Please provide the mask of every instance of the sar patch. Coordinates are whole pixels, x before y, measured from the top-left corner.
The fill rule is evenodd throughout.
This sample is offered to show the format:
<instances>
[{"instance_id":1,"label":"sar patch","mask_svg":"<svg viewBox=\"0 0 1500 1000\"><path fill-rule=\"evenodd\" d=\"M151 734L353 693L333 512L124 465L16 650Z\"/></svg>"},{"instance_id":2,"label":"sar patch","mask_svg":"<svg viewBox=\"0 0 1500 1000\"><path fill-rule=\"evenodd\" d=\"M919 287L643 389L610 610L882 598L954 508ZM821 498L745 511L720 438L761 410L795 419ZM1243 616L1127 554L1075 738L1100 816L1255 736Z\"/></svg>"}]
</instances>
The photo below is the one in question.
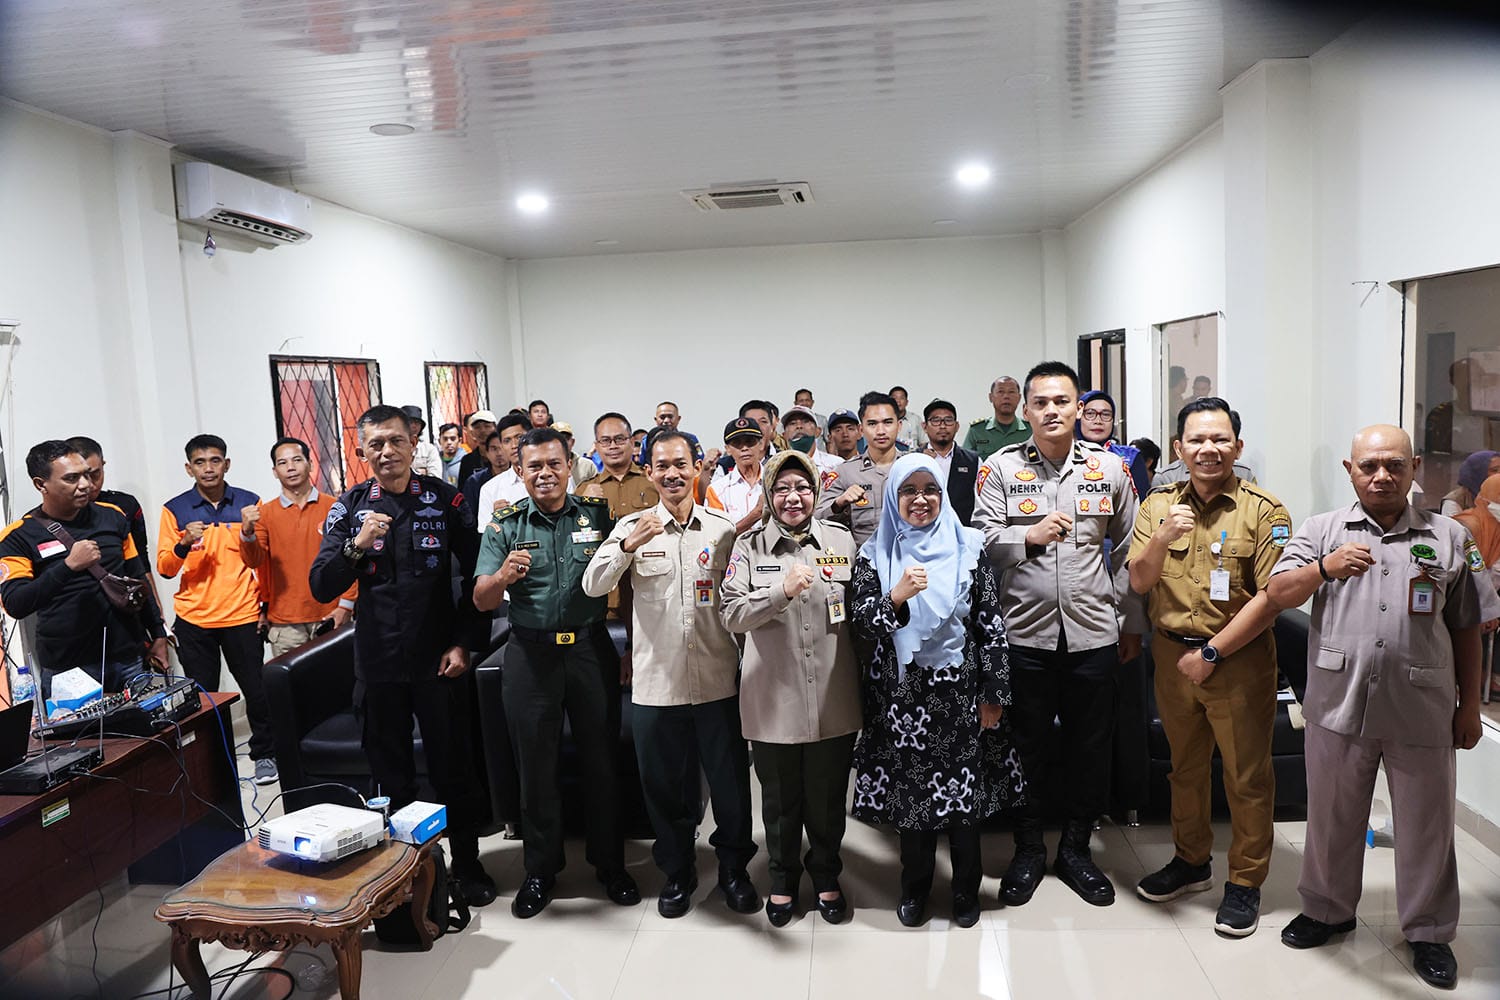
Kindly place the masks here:
<instances>
[{"instance_id":1,"label":"sar patch","mask_svg":"<svg viewBox=\"0 0 1500 1000\"><path fill-rule=\"evenodd\" d=\"M1476 574L1484 571L1485 565L1483 557L1475 541L1471 538L1464 541L1464 553L1466 561L1471 571Z\"/></svg>"},{"instance_id":2,"label":"sar patch","mask_svg":"<svg viewBox=\"0 0 1500 1000\"><path fill-rule=\"evenodd\" d=\"M1019 512L1025 515L1029 515L1035 513L1038 507L1035 501L1029 498L1022 500L1018 506Z\"/></svg>"}]
</instances>

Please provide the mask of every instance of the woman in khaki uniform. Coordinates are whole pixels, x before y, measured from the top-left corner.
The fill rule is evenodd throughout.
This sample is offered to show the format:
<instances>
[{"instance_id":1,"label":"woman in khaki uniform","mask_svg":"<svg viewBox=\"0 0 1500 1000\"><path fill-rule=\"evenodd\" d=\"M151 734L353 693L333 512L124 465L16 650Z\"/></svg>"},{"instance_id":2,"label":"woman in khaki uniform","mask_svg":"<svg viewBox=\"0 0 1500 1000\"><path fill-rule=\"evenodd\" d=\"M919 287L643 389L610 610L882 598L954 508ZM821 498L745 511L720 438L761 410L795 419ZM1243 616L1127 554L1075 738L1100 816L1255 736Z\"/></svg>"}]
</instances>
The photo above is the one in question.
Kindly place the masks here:
<instances>
[{"instance_id":1,"label":"woman in khaki uniform","mask_svg":"<svg viewBox=\"0 0 1500 1000\"><path fill-rule=\"evenodd\" d=\"M805 866L817 893L817 909L830 924L843 921L849 910L837 880L842 868L839 853L846 823L846 800L855 736L861 725L857 667L847 623L846 593L856 550L848 529L813 517L819 494L819 477L809 457L790 449L771 457L763 473L767 520L737 539L721 586L721 615L729 631L745 635L740 698L743 733L752 743L755 769L761 785L771 886L765 910L773 926L785 926L796 912L799 883ZM804 828L810 845L805 859L800 857Z\"/></svg>"}]
</instances>

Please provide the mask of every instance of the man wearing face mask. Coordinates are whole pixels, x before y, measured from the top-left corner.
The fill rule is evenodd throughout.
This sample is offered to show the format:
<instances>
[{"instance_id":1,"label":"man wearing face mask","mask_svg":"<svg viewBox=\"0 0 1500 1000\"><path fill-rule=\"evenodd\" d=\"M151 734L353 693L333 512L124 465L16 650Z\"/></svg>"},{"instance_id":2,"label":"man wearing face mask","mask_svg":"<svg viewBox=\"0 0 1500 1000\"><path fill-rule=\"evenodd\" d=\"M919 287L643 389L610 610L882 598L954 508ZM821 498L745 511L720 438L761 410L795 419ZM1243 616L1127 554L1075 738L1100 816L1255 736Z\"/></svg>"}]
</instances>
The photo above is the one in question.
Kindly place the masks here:
<instances>
[{"instance_id":1,"label":"man wearing face mask","mask_svg":"<svg viewBox=\"0 0 1500 1000\"><path fill-rule=\"evenodd\" d=\"M625 907L640 902L639 892L624 863L605 663L613 670L618 658L605 626L606 600L583 591L584 570L613 525L606 499L568 494L569 462L561 434L549 427L529 429L519 441L520 466L528 497L497 512L481 536L473 603L481 611L491 611L508 597L511 628L502 676L504 706L520 782L525 879L512 904L512 915L524 920L540 913L550 901L557 874L565 864L558 759L563 713L567 714L586 790L586 857L612 902Z\"/></svg>"},{"instance_id":2,"label":"man wearing face mask","mask_svg":"<svg viewBox=\"0 0 1500 1000\"><path fill-rule=\"evenodd\" d=\"M657 900L662 917L677 918L688 912L697 883L694 843L700 807L696 777L700 766L708 780L716 828L710 839L719 859L719 887L732 911L754 913L761 903L745 867L756 850L751 833L749 767L737 693L738 649L719 619L720 580L729 561L736 530L727 516L694 503L691 483L702 467L691 442L679 431L662 431L652 439L650 475L662 500L653 508L623 516L592 558L582 580L585 594L604 596L621 584L621 608L631 632L633 731L647 811L656 836L652 857L668 879Z\"/></svg>"},{"instance_id":3,"label":"man wearing face mask","mask_svg":"<svg viewBox=\"0 0 1500 1000\"><path fill-rule=\"evenodd\" d=\"M836 471L844 460L829 454L819 446L819 425L816 414L806 407L796 406L787 410L782 419L783 432L790 449L798 451L810 457L820 475Z\"/></svg>"}]
</instances>

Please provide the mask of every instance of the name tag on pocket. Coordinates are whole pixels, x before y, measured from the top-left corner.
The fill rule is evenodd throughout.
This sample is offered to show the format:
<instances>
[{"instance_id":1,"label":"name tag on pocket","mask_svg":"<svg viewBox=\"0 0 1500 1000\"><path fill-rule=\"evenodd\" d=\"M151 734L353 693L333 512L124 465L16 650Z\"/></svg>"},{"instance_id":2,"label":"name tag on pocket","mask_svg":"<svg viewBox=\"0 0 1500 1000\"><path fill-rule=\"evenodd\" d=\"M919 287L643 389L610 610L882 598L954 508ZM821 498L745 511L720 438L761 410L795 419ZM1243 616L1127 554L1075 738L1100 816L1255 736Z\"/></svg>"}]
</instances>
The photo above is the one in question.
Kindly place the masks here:
<instances>
[{"instance_id":1,"label":"name tag on pocket","mask_svg":"<svg viewBox=\"0 0 1500 1000\"><path fill-rule=\"evenodd\" d=\"M540 542L536 540L529 540L517 542L513 549L519 551L536 550L540 548Z\"/></svg>"}]
</instances>

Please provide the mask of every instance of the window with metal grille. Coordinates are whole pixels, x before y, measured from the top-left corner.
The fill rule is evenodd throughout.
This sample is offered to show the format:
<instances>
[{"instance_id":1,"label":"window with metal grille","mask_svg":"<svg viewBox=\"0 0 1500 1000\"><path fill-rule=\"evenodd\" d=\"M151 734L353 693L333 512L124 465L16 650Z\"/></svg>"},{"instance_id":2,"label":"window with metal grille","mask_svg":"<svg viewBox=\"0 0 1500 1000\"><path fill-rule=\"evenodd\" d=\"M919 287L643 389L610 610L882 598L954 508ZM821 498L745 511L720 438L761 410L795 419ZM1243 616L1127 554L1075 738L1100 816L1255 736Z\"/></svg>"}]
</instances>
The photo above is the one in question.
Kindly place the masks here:
<instances>
[{"instance_id":1,"label":"window with metal grille","mask_svg":"<svg viewBox=\"0 0 1500 1000\"><path fill-rule=\"evenodd\" d=\"M381 402L379 363L364 359L272 356L270 362L277 435L296 437L309 444L313 482L320 491L336 495L371 476L369 466L357 455L357 419L366 409Z\"/></svg>"},{"instance_id":2,"label":"window with metal grille","mask_svg":"<svg viewBox=\"0 0 1500 1000\"><path fill-rule=\"evenodd\" d=\"M462 417L475 411L489 408L487 370L485 363L425 362L424 368L427 397L428 427L429 437L435 438L442 424L451 423L462 425Z\"/></svg>"}]
</instances>

